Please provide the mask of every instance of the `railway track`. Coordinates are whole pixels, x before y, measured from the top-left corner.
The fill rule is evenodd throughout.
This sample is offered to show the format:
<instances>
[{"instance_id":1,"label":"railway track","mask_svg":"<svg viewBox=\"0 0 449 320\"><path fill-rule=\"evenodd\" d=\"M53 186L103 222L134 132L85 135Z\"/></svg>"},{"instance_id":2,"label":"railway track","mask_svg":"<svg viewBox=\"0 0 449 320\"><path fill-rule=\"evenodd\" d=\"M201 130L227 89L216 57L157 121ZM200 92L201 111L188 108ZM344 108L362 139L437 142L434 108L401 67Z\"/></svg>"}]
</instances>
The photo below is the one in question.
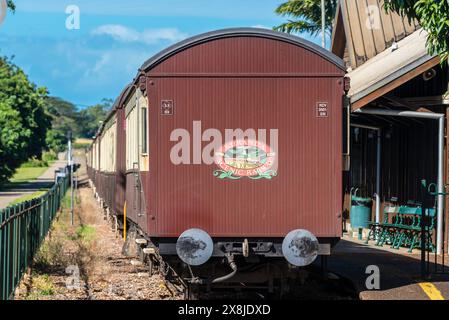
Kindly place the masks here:
<instances>
[{"instance_id":1,"label":"railway track","mask_svg":"<svg viewBox=\"0 0 449 320\"><path fill-rule=\"evenodd\" d=\"M248 300L279 300L283 299L306 300L358 300L358 295L351 281L345 278L332 273L323 273L321 267L314 265L307 267L296 280L290 281L285 281L277 280L272 284L268 284L249 285L244 283L229 285L224 284L218 285L187 285L182 278L178 276L174 270L160 258L148 265L148 256L146 259L139 250L139 246L135 241L137 233L133 231L128 236L127 242L124 246L126 249L127 255L134 259L139 259L134 264L139 265L152 275L156 275L165 279L165 286L171 292L173 296L182 296L183 299L190 300L200 300L239 299ZM112 230L115 230L115 220L103 210L104 217L108 220ZM120 238L124 235L120 233ZM263 268L262 265L257 268Z\"/></svg>"},{"instance_id":2,"label":"railway track","mask_svg":"<svg viewBox=\"0 0 449 320\"><path fill-rule=\"evenodd\" d=\"M121 251L123 242L111 227L94 199L89 188L83 187L79 189L80 202L75 208L75 227L70 226L70 217L67 210L62 211L55 222L50 236L45 240L36 260L33 264L29 273L24 279L16 292L15 299L20 300L139 300L181 299L181 295L167 288L162 277L158 275L149 276L148 266L133 263L137 258L124 256Z\"/></svg>"},{"instance_id":3,"label":"railway track","mask_svg":"<svg viewBox=\"0 0 449 320\"><path fill-rule=\"evenodd\" d=\"M46 265L35 263L16 294L16 299L51 299L88 300L111 299L183 299L199 300L234 299L259 300L288 298L305 300L312 299L346 300L356 299L356 295L350 283L341 277L325 278L318 267L309 267L301 278L289 283L275 282L271 291L266 285L252 286L242 284L231 286L198 286L189 291L185 291L186 284L180 279L168 265L154 262L151 264L135 251L128 250L127 254L123 254L124 243L113 216L108 214L92 196L92 189L82 182L79 191L79 202L76 208L76 225L72 231L68 224L69 218L67 210L63 210L56 221L49 238L44 242L43 251L57 247L61 251L56 252L62 259L51 261ZM79 273L79 289L69 290L67 286L68 275L65 269L70 265L75 265ZM81 232L80 225L86 230L95 229L94 241L84 237L74 237ZM39 282L43 276L48 277L47 286L53 288L45 294L40 294ZM291 286L289 293L280 294L279 288L286 285Z\"/></svg>"}]
</instances>

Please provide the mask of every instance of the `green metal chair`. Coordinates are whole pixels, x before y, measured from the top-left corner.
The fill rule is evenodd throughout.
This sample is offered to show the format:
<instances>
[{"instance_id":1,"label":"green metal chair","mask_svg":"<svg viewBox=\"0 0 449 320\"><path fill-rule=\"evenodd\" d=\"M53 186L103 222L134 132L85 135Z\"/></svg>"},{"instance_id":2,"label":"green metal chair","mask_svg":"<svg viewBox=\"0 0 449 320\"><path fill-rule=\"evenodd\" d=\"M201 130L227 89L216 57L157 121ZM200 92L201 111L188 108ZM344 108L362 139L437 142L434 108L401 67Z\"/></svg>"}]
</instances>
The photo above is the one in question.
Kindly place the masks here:
<instances>
[{"instance_id":1,"label":"green metal chair","mask_svg":"<svg viewBox=\"0 0 449 320\"><path fill-rule=\"evenodd\" d=\"M402 246L410 244L412 241L414 233L421 224L421 216L422 208L420 207L401 206L398 211L397 218L395 221L395 230L391 246L391 248L398 249Z\"/></svg>"},{"instance_id":2,"label":"green metal chair","mask_svg":"<svg viewBox=\"0 0 449 320\"><path fill-rule=\"evenodd\" d=\"M405 244L409 246L408 252L412 252L414 248L421 248L421 242L422 238L421 236L422 232L422 228L421 223L424 222L425 224L425 236L426 250L430 250L433 254L435 251L435 245L433 244L432 235L435 229L436 225L436 211L433 207L429 209L426 209L426 217L423 217L421 209L420 214L415 216L416 219L413 224L409 229L409 235L408 242ZM423 220L424 218L428 218L424 221Z\"/></svg>"},{"instance_id":3,"label":"green metal chair","mask_svg":"<svg viewBox=\"0 0 449 320\"><path fill-rule=\"evenodd\" d=\"M386 223L382 224L382 232L376 245L381 246L385 244L390 244L392 249L398 249L401 247L408 247L410 253L416 248L421 246L421 238L422 228L421 223L423 222L422 207L400 206L391 223ZM426 231L426 249L435 252L435 247L432 241L432 235L436 225L436 212L434 208L426 209L425 233Z\"/></svg>"},{"instance_id":4,"label":"green metal chair","mask_svg":"<svg viewBox=\"0 0 449 320\"><path fill-rule=\"evenodd\" d=\"M384 206L383 215L383 221L379 223L373 222L370 223L370 230L366 239L365 244L368 244L370 240L378 241L381 237L384 231L384 226L388 225L390 216L393 214L395 214L397 210L397 206L393 203L394 199L392 199L392 201Z\"/></svg>"}]
</instances>

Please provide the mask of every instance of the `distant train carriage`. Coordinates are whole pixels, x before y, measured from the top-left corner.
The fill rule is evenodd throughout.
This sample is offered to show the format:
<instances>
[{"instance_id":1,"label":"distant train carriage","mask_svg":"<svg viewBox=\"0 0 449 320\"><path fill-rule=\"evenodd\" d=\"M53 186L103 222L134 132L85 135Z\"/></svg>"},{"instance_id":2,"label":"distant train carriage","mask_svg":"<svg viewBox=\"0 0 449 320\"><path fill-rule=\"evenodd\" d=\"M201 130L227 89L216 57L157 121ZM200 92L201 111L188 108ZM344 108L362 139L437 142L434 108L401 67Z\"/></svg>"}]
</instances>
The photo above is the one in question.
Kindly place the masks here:
<instances>
[{"instance_id":1,"label":"distant train carriage","mask_svg":"<svg viewBox=\"0 0 449 320\"><path fill-rule=\"evenodd\" d=\"M317 255L328 255L341 235L342 193L342 128L345 67L342 61L327 51L300 38L267 30L246 28L215 31L185 40L161 52L143 64L132 84L123 90L88 152L89 173L99 195L113 213L126 220L128 227L136 228L149 252L163 259L178 275L192 283L243 282L262 282L275 275L288 276L295 272L287 265L304 266L313 262ZM257 270L258 277L249 276Z\"/></svg>"}]
</instances>

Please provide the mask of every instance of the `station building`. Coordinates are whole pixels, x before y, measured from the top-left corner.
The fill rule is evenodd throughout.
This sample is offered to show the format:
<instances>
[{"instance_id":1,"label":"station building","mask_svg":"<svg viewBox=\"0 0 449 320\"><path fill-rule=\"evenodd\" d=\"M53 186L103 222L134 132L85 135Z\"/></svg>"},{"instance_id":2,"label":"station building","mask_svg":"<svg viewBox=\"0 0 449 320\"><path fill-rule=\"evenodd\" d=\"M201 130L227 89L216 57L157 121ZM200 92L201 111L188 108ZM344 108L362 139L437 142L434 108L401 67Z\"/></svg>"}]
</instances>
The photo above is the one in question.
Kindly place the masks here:
<instances>
[{"instance_id":1,"label":"station building","mask_svg":"<svg viewBox=\"0 0 449 320\"><path fill-rule=\"evenodd\" d=\"M344 176L344 216L350 226L351 194L372 199L372 221L382 222L385 204L393 201L399 205L418 204L435 208L438 223L434 237L438 253L447 252L449 245L447 241L449 201L442 193L449 190L445 187L449 182L449 142L447 138L449 108L449 74L447 66L441 66L439 56L429 55L426 46L427 33L415 22L395 14L386 14L381 1L340 0L333 30L331 51L345 60L350 84L347 112L350 123L346 137L346 148L343 161L346 170ZM434 184L438 196L430 196L422 184L422 180Z\"/></svg>"}]
</instances>

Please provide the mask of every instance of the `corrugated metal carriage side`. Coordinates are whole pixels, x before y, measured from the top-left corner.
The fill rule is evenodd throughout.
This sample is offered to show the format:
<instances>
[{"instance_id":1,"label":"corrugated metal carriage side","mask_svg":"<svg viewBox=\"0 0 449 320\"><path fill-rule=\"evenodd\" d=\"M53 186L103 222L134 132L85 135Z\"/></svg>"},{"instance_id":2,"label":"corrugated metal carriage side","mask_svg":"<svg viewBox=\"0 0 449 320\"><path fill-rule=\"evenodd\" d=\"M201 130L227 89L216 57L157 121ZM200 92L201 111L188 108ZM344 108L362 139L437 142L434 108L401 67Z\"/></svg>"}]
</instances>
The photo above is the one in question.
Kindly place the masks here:
<instances>
[{"instance_id":1,"label":"corrugated metal carriage side","mask_svg":"<svg viewBox=\"0 0 449 320\"><path fill-rule=\"evenodd\" d=\"M124 147L123 152L125 156L122 166L123 178L126 187L125 196L127 218L139 227L142 231L147 232L147 208L146 203L150 200L145 193L147 190L149 160L148 147L148 133L145 128L148 126L148 100L143 91L138 86L132 86L127 92L123 100L123 112L122 116L125 135L123 138Z\"/></svg>"},{"instance_id":2,"label":"corrugated metal carriage side","mask_svg":"<svg viewBox=\"0 0 449 320\"><path fill-rule=\"evenodd\" d=\"M87 169L89 177L95 187L95 191L99 198L104 201L104 205L112 215L123 215L125 184L123 181L124 143L123 108L121 108L121 100L130 86L127 86L116 100L105 120L99 129L90 148L86 154L87 160ZM116 222L122 223L121 219Z\"/></svg>"},{"instance_id":3,"label":"corrugated metal carriage side","mask_svg":"<svg viewBox=\"0 0 449 320\"><path fill-rule=\"evenodd\" d=\"M116 139L115 188L125 191L123 199L107 200L116 211L126 200L126 214L131 226L137 227L141 236L147 239L147 244L174 267L180 275L199 281L240 265L270 260L287 267L285 260L272 259L286 257L291 264L309 264L319 254L329 254L330 248L341 236L342 179L342 104L344 92L344 65L340 59L313 44L296 37L266 30L246 28L222 30L201 35L176 44L153 57L142 66L132 85L124 89L116 107ZM207 257L208 262L194 269L195 275L183 267L186 263L196 266L195 257ZM228 130L237 135L240 128L243 139L231 135L231 140L225 140ZM247 281L251 278L241 278L233 272L232 281ZM212 161L205 159L204 148L213 156ZM309 240L304 254L298 246L305 245L304 238ZM109 183L94 180L103 190ZM225 265L216 264L227 256ZM187 147L181 145L184 135L187 143ZM249 134L253 128L256 136ZM287 249L282 247L287 240Z\"/></svg>"},{"instance_id":4,"label":"corrugated metal carriage side","mask_svg":"<svg viewBox=\"0 0 449 320\"><path fill-rule=\"evenodd\" d=\"M320 237L338 237L341 231L338 222L341 205L341 178L341 116L344 72L340 63L328 54L307 43L275 33L243 30L213 33L181 45L161 58L144 66L146 73L149 105L153 106L149 121L150 159L149 174L152 178L146 198L155 199L148 204L151 217L148 222L150 234L175 238L188 226L194 224L209 230L212 236L268 236L283 237L291 225L300 224L311 229ZM186 129L193 137L193 121L201 121L202 132L214 127L224 134L225 129L279 129L279 165L277 178L256 180L242 179L234 181L217 179L212 175L216 165L175 165L169 156L176 142L170 141L170 133L179 128ZM160 108L164 101L173 102L173 116L161 115ZM322 102L326 110L323 116L317 115L317 105ZM151 158L151 150L157 154ZM202 148L208 144L202 141Z\"/></svg>"},{"instance_id":5,"label":"corrugated metal carriage side","mask_svg":"<svg viewBox=\"0 0 449 320\"><path fill-rule=\"evenodd\" d=\"M96 135L93 139L91 146L88 149L86 155L86 160L87 170L88 176L92 183L95 188L97 184L95 179L96 173L96 149L97 137Z\"/></svg>"}]
</instances>

